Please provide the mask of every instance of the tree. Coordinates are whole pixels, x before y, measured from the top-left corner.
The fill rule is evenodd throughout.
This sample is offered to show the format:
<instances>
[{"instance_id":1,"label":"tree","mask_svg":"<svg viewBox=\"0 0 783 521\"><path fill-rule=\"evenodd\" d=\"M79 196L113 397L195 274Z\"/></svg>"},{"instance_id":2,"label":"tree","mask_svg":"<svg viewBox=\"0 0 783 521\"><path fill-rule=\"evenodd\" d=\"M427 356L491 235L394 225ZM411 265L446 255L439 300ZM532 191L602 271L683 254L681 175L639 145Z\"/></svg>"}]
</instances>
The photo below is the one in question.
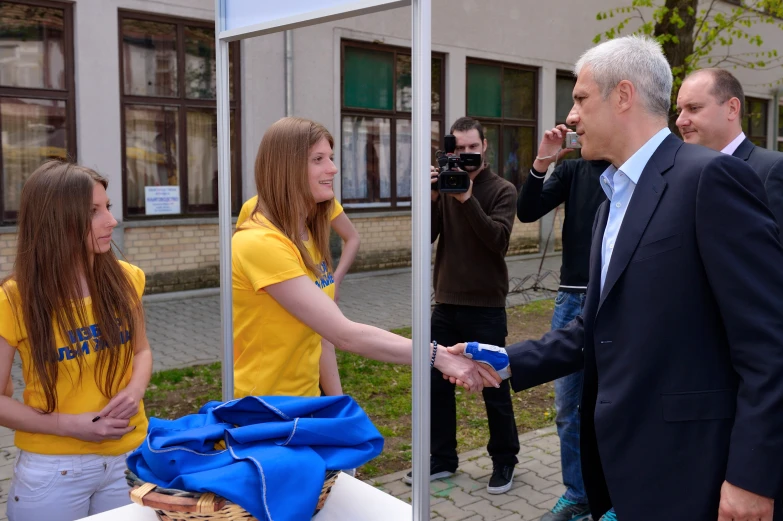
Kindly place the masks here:
<instances>
[{"instance_id":1,"label":"tree","mask_svg":"<svg viewBox=\"0 0 783 521\"><path fill-rule=\"evenodd\" d=\"M594 38L594 43L619 36L625 30L633 28L633 33L653 36L658 40L671 67L674 77L673 100L683 80L693 70L706 67L743 68L759 70L770 70L779 67L783 61L775 46L770 49L764 49L764 40L757 30L760 25L777 26L783 39L783 0L706 0L700 6L698 0L632 0L631 4L598 13L598 21L620 18L619 22ZM756 49L744 52L736 52L736 46L742 44ZM783 77L769 85L783 84Z\"/></svg>"}]
</instances>

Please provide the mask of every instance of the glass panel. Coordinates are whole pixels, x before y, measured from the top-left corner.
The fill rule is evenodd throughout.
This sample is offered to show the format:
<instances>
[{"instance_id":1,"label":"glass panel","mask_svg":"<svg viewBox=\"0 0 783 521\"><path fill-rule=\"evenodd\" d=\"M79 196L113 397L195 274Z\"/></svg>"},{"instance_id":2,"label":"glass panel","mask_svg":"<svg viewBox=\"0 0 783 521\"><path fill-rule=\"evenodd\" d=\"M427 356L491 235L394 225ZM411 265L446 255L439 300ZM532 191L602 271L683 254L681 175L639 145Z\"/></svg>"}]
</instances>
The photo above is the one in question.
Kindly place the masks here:
<instances>
[{"instance_id":1,"label":"glass panel","mask_svg":"<svg viewBox=\"0 0 783 521\"><path fill-rule=\"evenodd\" d=\"M499 134L499 126L495 125L484 125L484 134L488 144L484 160L489 165L491 170L496 173L500 173L498 169Z\"/></svg>"},{"instance_id":2,"label":"glass panel","mask_svg":"<svg viewBox=\"0 0 783 521\"><path fill-rule=\"evenodd\" d=\"M186 97L192 99L216 99L216 56L214 34L214 29L199 27L186 27L184 28L185 42L185 71ZM233 87L234 83L233 79L234 43L229 45L229 89L230 101L234 96Z\"/></svg>"},{"instance_id":3,"label":"glass panel","mask_svg":"<svg viewBox=\"0 0 783 521\"><path fill-rule=\"evenodd\" d=\"M501 117L501 76L502 72L500 66L471 63L467 63L467 96L468 100L467 107L467 115L475 117Z\"/></svg>"},{"instance_id":4,"label":"glass panel","mask_svg":"<svg viewBox=\"0 0 783 521\"><path fill-rule=\"evenodd\" d=\"M128 105L125 109L126 174L127 209L132 213L143 213L145 205L145 186L179 186L178 169L178 109L174 107L160 107L136 105Z\"/></svg>"},{"instance_id":5,"label":"glass panel","mask_svg":"<svg viewBox=\"0 0 783 521\"><path fill-rule=\"evenodd\" d=\"M754 138L759 138L764 144L759 146L766 146L767 124L767 101L748 97L746 99L745 116L742 121L742 129L754 143Z\"/></svg>"},{"instance_id":6,"label":"glass panel","mask_svg":"<svg viewBox=\"0 0 783 521\"><path fill-rule=\"evenodd\" d=\"M411 174L412 166L412 134L411 121L399 119L396 122L396 159L397 199L406 199L411 197L412 191L412 178ZM430 164L436 164L435 155L436 151L441 148L440 125L440 121L431 121L431 149Z\"/></svg>"},{"instance_id":7,"label":"glass panel","mask_svg":"<svg viewBox=\"0 0 783 521\"><path fill-rule=\"evenodd\" d=\"M342 123L342 196L344 200L362 200L366 202L374 202L390 198L390 137L391 127L390 120L385 118L355 117L344 117Z\"/></svg>"},{"instance_id":8,"label":"glass panel","mask_svg":"<svg viewBox=\"0 0 783 521\"><path fill-rule=\"evenodd\" d=\"M503 136L503 177L512 182L517 188L521 187L525 180L530 167L533 163L534 158L533 153L535 144L534 139L534 129L531 127L504 127Z\"/></svg>"},{"instance_id":9,"label":"glass panel","mask_svg":"<svg viewBox=\"0 0 783 521\"><path fill-rule=\"evenodd\" d=\"M216 69L215 34L214 29L186 26L184 30L185 44L185 83L186 97L200 99L214 99L216 95Z\"/></svg>"},{"instance_id":10,"label":"glass panel","mask_svg":"<svg viewBox=\"0 0 783 521\"><path fill-rule=\"evenodd\" d=\"M6 2L0 2L0 86L31 88L65 89L65 59L64 10Z\"/></svg>"},{"instance_id":11,"label":"glass panel","mask_svg":"<svg viewBox=\"0 0 783 521\"><path fill-rule=\"evenodd\" d=\"M236 130L237 123L236 120L236 110L230 110L230 140L231 160L232 182L232 213L237 214L241 207L243 200L241 186L241 174L239 170L239 160L241 152L241 144L237 141Z\"/></svg>"},{"instance_id":12,"label":"glass panel","mask_svg":"<svg viewBox=\"0 0 783 521\"><path fill-rule=\"evenodd\" d=\"M531 71L526 71L507 68L504 70L503 83L503 117L507 118L524 119L535 119L536 110L535 79L536 74Z\"/></svg>"},{"instance_id":13,"label":"glass panel","mask_svg":"<svg viewBox=\"0 0 783 521\"><path fill-rule=\"evenodd\" d=\"M782 103L779 107L778 126L779 126L778 131L778 136L782 138L783 138L783 105Z\"/></svg>"},{"instance_id":14,"label":"glass panel","mask_svg":"<svg viewBox=\"0 0 783 521\"><path fill-rule=\"evenodd\" d=\"M22 186L27 177L44 161L51 158L67 159L66 105L65 101L27 99L23 98L5 98L0 98L0 124L2 144L2 170L4 177L4 203L6 212L17 212Z\"/></svg>"},{"instance_id":15,"label":"glass panel","mask_svg":"<svg viewBox=\"0 0 783 521\"><path fill-rule=\"evenodd\" d=\"M386 51L379 51L353 47L345 47L344 64L344 106L351 107L386 110L393 110L394 80L394 54Z\"/></svg>"},{"instance_id":16,"label":"glass panel","mask_svg":"<svg viewBox=\"0 0 783 521\"><path fill-rule=\"evenodd\" d=\"M575 83L575 79L570 77L564 77L558 76L556 79L556 124L565 124L569 113L574 104L572 94Z\"/></svg>"},{"instance_id":17,"label":"glass panel","mask_svg":"<svg viewBox=\"0 0 783 521\"><path fill-rule=\"evenodd\" d=\"M396 110L410 112L412 108L411 69L411 55L397 54L397 61ZM440 97L442 66L442 60L438 58L432 58L431 73L431 112L434 114L440 114Z\"/></svg>"},{"instance_id":18,"label":"glass panel","mask_svg":"<svg viewBox=\"0 0 783 521\"><path fill-rule=\"evenodd\" d=\"M141 20L124 19L122 23L122 42L124 85L124 93L128 95L170 97L178 96L177 81L177 33L175 25Z\"/></svg>"},{"instance_id":19,"label":"glass panel","mask_svg":"<svg viewBox=\"0 0 783 521\"><path fill-rule=\"evenodd\" d=\"M188 199L188 205L218 205L217 132L217 122L216 111L212 109L189 109L186 116Z\"/></svg>"},{"instance_id":20,"label":"glass panel","mask_svg":"<svg viewBox=\"0 0 783 521\"><path fill-rule=\"evenodd\" d=\"M218 206L218 192L217 120L216 109L189 109L186 115L188 198L188 205L191 207ZM239 190L239 179L237 170L238 148L235 135L235 110L230 111L231 163L232 187L232 208L238 204L241 198Z\"/></svg>"}]
</instances>

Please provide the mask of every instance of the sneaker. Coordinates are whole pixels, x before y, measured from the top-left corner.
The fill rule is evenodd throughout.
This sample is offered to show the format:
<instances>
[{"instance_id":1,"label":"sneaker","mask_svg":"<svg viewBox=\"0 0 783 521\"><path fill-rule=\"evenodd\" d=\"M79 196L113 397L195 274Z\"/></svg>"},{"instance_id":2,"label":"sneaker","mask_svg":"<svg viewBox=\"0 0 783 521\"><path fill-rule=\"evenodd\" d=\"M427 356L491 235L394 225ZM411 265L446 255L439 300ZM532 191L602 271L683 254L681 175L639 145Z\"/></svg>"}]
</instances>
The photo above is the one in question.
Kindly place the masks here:
<instances>
[{"instance_id":1,"label":"sneaker","mask_svg":"<svg viewBox=\"0 0 783 521\"><path fill-rule=\"evenodd\" d=\"M431 458L430 463L430 481L446 478L454 475L456 470L451 470L445 465ZM403 482L409 485L411 485L413 481L412 474L412 470L403 477Z\"/></svg>"},{"instance_id":2,"label":"sneaker","mask_svg":"<svg viewBox=\"0 0 783 521\"><path fill-rule=\"evenodd\" d=\"M589 506L586 504L573 502L561 496L554 507L539 520L542 521L559 521L586 520L586 517L589 513Z\"/></svg>"},{"instance_id":3,"label":"sneaker","mask_svg":"<svg viewBox=\"0 0 783 521\"><path fill-rule=\"evenodd\" d=\"M599 521L617 521L617 517L613 508L601 517Z\"/></svg>"},{"instance_id":4,"label":"sneaker","mask_svg":"<svg viewBox=\"0 0 783 521\"><path fill-rule=\"evenodd\" d=\"M501 494L507 492L512 487L515 468L513 465L495 465L487 487L487 492L490 494Z\"/></svg>"}]
</instances>

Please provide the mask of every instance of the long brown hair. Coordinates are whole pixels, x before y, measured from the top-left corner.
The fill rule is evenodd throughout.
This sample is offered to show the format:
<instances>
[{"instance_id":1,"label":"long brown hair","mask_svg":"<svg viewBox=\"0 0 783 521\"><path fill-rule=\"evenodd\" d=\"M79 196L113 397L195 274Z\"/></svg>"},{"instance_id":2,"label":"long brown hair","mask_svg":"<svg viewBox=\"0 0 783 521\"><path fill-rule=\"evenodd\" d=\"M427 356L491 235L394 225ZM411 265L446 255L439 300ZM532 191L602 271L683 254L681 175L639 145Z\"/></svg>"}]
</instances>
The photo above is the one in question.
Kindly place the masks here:
<instances>
[{"instance_id":1,"label":"long brown hair","mask_svg":"<svg viewBox=\"0 0 783 521\"><path fill-rule=\"evenodd\" d=\"M330 222L333 200L316 203L309 186L308 171L310 149L325 137L333 149L334 139L325 127L313 121L295 117L287 117L279 120L266 131L259 147L255 163L255 177L258 199L257 211L261 212L268 220L296 245L309 271L319 275L318 260L311 258L300 235L301 219L310 233L316 250L331 271L332 264L329 246Z\"/></svg>"},{"instance_id":2,"label":"long brown hair","mask_svg":"<svg viewBox=\"0 0 783 521\"><path fill-rule=\"evenodd\" d=\"M131 363L135 336L143 319L140 300L133 285L112 250L95 256L90 264L87 242L93 240L91 230L94 184L99 183L106 189L108 181L90 168L55 160L46 162L30 175L22 190L18 219L17 251L13 273L5 280L14 279L18 289L19 305L31 349L32 369L38 377L46 402L45 412L52 412L57 409L58 348L65 347L56 345L54 327L58 327L78 363L80 381L83 368L82 341L74 334L66 334L89 326L81 283L83 275L91 298L95 323L100 331L100 343L94 338L89 342L90 351L98 350L95 379L103 395L109 398L115 394ZM123 345L130 334L130 343Z\"/></svg>"}]
</instances>

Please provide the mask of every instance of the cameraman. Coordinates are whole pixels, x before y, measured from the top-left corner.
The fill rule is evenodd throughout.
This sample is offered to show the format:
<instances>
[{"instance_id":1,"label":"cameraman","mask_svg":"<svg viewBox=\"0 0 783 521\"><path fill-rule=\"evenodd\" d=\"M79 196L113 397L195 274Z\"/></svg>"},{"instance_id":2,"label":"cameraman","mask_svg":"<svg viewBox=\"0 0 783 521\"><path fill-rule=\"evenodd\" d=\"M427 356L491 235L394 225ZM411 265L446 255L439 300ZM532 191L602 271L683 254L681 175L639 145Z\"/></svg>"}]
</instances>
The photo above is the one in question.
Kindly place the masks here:
<instances>
[{"instance_id":1,"label":"cameraman","mask_svg":"<svg viewBox=\"0 0 783 521\"><path fill-rule=\"evenodd\" d=\"M567 160L558 165L551 176L544 182L545 173L554 160L572 150L562 150L563 141L569 129L563 124L544 133L537 155L518 199L517 216L521 222L534 222L564 203L565 215L563 228L561 278L551 325L553 330L564 327L583 311L588 280L590 252L594 217L599 205L607 199L600 185L600 176L611 164L605 161ZM580 427L578 406L581 400L583 371L555 380L555 395L556 421L561 448L561 468L566 491L550 511L540 521L568 521L585 517L589 512L582 476L580 457Z\"/></svg>"},{"instance_id":2,"label":"cameraman","mask_svg":"<svg viewBox=\"0 0 783 521\"><path fill-rule=\"evenodd\" d=\"M436 302L431 319L431 337L441 345L451 345L468 340L503 346L507 335L505 301L508 290L508 275L505 257L514 220L516 189L511 183L492 172L484 161L487 145L481 124L472 118L462 117L454 123L450 131L456 138L456 153L481 154L480 166L464 168L469 173L470 183L467 192L443 194L432 190L431 242L439 238L435 258L433 282ZM504 380L499 388L484 388L483 395L487 411L490 438L487 448L493 462L493 472L486 489L492 494L502 494L511 488L519 445L508 380ZM431 375L431 445L430 480L451 476L458 467L455 394L454 387L438 370L433 369ZM432 185L437 185L438 174L432 167ZM405 483L411 483L411 473L404 478Z\"/></svg>"}]
</instances>

